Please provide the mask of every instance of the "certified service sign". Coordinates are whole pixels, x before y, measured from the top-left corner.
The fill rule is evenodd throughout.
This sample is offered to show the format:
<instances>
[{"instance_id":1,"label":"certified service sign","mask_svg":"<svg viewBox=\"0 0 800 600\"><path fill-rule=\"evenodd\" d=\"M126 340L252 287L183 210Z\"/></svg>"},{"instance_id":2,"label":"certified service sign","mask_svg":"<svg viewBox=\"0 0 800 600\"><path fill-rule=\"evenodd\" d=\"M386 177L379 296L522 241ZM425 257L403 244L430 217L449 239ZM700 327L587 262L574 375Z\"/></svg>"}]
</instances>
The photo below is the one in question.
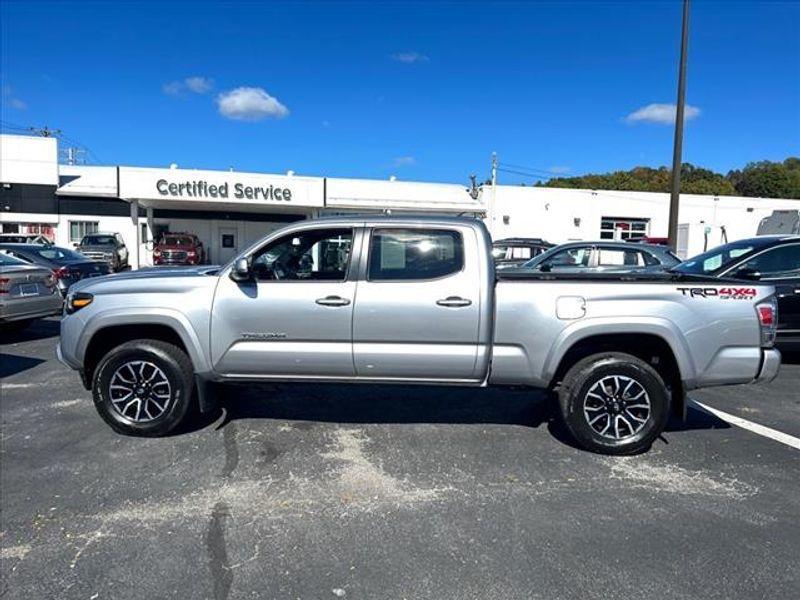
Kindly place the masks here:
<instances>
[{"instance_id":1,"label":"certified service sign","mask_svg":"<svg viewBox=\"0 0 800 600\"><path fill-rule=\"evenodd\" d=\"M169 201L169 205L176 203L215 203L224 202L227 208L240 204L278 205L304 207L322 207L324 203L324 187L322 178L214 171L207 171L172 169L152 169L119 167L119 196L127 200L140 199L146 205L158 206L159 202L146 203L146 200Z\"/></svg>"}]
</instances>

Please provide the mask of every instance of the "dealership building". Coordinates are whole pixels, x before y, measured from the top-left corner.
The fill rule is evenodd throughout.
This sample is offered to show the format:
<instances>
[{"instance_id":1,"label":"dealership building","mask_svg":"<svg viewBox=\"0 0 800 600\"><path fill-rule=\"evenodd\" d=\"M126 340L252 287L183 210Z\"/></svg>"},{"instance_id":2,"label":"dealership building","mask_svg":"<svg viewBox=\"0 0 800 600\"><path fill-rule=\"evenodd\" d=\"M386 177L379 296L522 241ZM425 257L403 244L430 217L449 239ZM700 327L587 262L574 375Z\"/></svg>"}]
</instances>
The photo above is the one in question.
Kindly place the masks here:
<instances>
[{"instance_id":1,"label":"dealership building","mask_svg":"<svg viewBox=\"0 0 800 600\"><path fill-rule=\"evenodd\" d=\"M643 236L666 237L669 199L667 194L494 185L475 188L454 184L300 176L290 172L284 175L176 168L147 168L132 166L59 165L57 139L31 136L0 135L0 226L3 232L43 233L58 245L69 246L94 231L119 233L125 241L133 268L152 265L153 242L166 232L192 232L202 240L213 263L223 263L266 234L288 222L326 215L377 213L469 215L484 219L495 239L510 237L540 237L556 243L572 240L617 239ZM799 200L681 195L678 253L686 257L723 242L755 235L760 220L778 209L800 209Z\"/></svg>"}]
</instances>

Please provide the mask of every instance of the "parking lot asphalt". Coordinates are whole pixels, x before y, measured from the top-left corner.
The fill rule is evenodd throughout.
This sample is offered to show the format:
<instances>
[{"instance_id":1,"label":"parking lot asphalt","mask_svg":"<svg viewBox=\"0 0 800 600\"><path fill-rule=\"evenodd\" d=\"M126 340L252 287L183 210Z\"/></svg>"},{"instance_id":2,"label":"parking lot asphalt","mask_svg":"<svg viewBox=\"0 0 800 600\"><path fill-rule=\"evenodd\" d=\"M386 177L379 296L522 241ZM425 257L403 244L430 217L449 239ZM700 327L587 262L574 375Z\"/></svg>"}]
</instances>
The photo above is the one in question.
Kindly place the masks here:
<instances>
[{"instance_id":1,"label":"parking lot asphalt","mask_svg":"<svg viewBox=\"0 0 800 600\"><path fill-rule=\"evenodd\" d=\"M544 395L524 390L324 385L239 385L224 389L221 413L166 439L137 439L114 434L98 417L77 376L54 360L59 324L54 318L37 324L0 346L2 445L0 457L0 569L2 598L306 598L516 598L800 598L800 452L692 408L687 423L674 422L648 453L623 459L594 455L572 447L552 420ZM800 434L800 361L795 358L770 385L721 388L691 394L705 404L794 435Z\"/></svg>"}]
</instances>

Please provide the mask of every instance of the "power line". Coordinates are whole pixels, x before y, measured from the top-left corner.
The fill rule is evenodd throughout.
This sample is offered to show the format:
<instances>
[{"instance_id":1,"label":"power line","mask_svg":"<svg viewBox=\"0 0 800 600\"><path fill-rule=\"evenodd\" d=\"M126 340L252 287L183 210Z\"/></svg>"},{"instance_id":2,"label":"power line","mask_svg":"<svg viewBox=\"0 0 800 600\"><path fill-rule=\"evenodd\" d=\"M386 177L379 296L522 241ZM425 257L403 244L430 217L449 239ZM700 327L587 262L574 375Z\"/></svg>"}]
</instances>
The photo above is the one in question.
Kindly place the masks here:
<instances>
[{"instance_id":1,"label":"power line","mask_svg":"<svg viewBox=\"0 0 800 600\"><path fill-rule=\"evenodd\" d=\"M540 179L542 178L542 176L527 172L520 171L511 169L506 169L501 167L497 167L497 171L499 171L507 173L520 175L533 178Z\"/></svg>"},{"instance_id":2,"label":"power line","mask_svg":"<svg viewBox=\"0 0 800 600\"><path fill-rule=\"evenodd\" d=\"M512 167L512 169L517 169L536 174L541 174L549 177L553 177L553 173L549 170L536 168L515 164L504 162L498 163L502 166Z\"/></svg>"}]
</instances>

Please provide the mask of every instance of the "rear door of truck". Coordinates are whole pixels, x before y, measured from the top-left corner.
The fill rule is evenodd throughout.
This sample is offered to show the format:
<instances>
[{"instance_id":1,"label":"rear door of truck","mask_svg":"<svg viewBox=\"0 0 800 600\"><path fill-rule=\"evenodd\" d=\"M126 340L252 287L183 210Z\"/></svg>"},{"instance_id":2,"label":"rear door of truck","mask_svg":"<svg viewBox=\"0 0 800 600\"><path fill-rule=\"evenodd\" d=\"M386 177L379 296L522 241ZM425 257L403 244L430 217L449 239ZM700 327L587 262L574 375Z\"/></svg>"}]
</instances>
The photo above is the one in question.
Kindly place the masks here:
<instances>
[{"instance_id":1,"label":"rear door of truck","mask_svg":"<svg viewBox=\"0 0 800 600\"><path fill-rule=\"evenodd\" d=\"M480 380L484 375L477 363L482 300L480 246L473 228L454 223L422 225L383 224L368 228L363 243L361 276L358 281L353 319L353 351L356 376L363 377L438 380Z\"/></svg>"}]
</instances>

